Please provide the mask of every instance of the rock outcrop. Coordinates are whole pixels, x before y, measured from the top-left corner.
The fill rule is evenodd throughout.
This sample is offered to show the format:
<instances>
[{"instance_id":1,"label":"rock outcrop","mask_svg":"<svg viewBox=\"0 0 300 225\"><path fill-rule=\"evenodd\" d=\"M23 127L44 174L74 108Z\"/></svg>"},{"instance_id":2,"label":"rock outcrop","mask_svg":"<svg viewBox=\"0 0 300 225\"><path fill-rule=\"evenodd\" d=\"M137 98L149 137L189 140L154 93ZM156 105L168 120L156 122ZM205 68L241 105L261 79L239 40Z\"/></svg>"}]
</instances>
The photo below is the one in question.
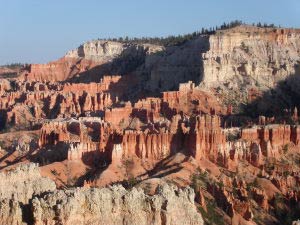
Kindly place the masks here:
<instances>
[{"instance_id":1,"label":"rock outcrop","mask_svg":"<svg viewBox=\"0 0 300 225\"><path fill-rule=\"evenodd\" d=\"M133 44L108 41L99 40L87 42L76 49L70 51L62 58L56 61L45 64L35 64L29 65L21 75L21 79L33 81L55 81L76 80L79 78L80 81L99 81L106 74L112 74L119 73L126 74L140 65L145 62L147 56L149 55L163 50L163 47L149 44Z\"/></svg>"},{"instance_id":2,"label":"rock outcrop","mask_svg":"<svg viewBox=\"0 0 300 225\"><path fill-rule=\"evenodd\" d=\"M283 148L290 143L294 143L295 145L299 145L298 139L299 135L298 130L298 126L285 125L279 124L274 124L272 125L260 126L251 128L243 129L241 133L241 138L248 141L254 142L260 145L261 150L262 154L268 157L277 157L283 153Z\"/></svg>"},{"instance_id":3,"label":"rock outcrop","mask_svg":"<svg viewBox=\"0 0 300 225\"><path fill-rule=\"evenodd\" d=\"M76 49L70 51L63 58L45 65L30 65L22 74L22 79L40 81L63 81L67 80L79 82L89 82L94 81L99 82L103 75L114 74L130 75L134 79L138 80L135 90L131 90L131 94L137 95L145 92L154 93L158 91L167 91L173 89L178 89L180 83L184 83L190 80L201 86L205 90L215 87L216 94L228 105L233 101L238 103L252 101L261 96L262 92L274 88L281 82L295 74L299 73L299 63L300 57L299 53L300 45L299 39L300 33L299 29L261 28L243 25L227 30L219 30L214 34L208 36L204 35L198 37L185 43L181 46L175 46L168 48L157 45L126 43L100 40L87 42ZM297 87L293 82L293 90L297 91Z\"/></svg>"},{"instance_id":4,"label":"rock outcrop","mask_svg":"<svg viewBox=\"0 0 300 225\"><path fill-rule=\"evenodd\" d=\"M125 190L122 186L113 186L109 188L98 189L96 188L89 189L83 188L79 188L71 190L56 190L55 184L47 178L42 178L39 172L39 168L34 164L24 164L9 172L4 172L0 173L2 181L0 188L0 224L6 224L19 225L28 223L38 225L46 224L49 225L59 223L63 225L74 224L127 224L180 224L193 225L197 224L202 225L203 221L194 204L194 193L192 189L187 189L181 190L174 186L164 185L157 189L157 193L153 196L146 195L143 190L134 188L129 191Z\"/></svg>"},{"instance_id":5,"label":"rock outcrop","mask_svg":"<svg viewBox=\"0 0 300 225\"><path fill-rule=\"evenodd\" d=\"M115 225L132 224L136 224L179 225L203 225L202 216L198 213L194 204L194 194L191 189L179 190L171 186L166 185L159 188L156 194L150 197L144 194L143 190L133 189L129 191L120 186L113 186L109 188L97 189L79 189L64 191L57 191L46 195L42 198L35 198L32 203L34 220L36 225L53 225L59 223L66 225L75 224L80 224L84 225L91 224L103 225L110 224Z\"/></svg>"},{"instance_id":6,"label":"rock outcrop","mask_svg":"<svg viewBox=\"0 0 300 225\"><path fill-rule=\"evenodd\" d=\"M39 168L36 164L23 164L14 169L10 171L0 173L1 182L0 187L0 199L14 199L19 202L27 204L30 199L35 195L40 195L40 194L48 191L52 191L56 189L55 183L48 178L45 178L40 175Z\"/></svg>"},{"instance_id":7,"label":"rock outcrop","mask_svg":"<svg viewBox=\"0 0 300 225\"><path fill-rule=\"evenodd\" d=\"M300 58L299 51L297 51L300 47L300 31L292 29L282 29L260 28L249 26L240 26L232 29L217 31L215 35L210 36L209 41L209 51L203 54L204 65L203 82L209 85L217 85L224 84L230 80L231 85L236 85L240 78L245 79L244 82L251 77L250 82L256 82L265 87L274 87L278 81L283 79L288 76L295 73L295 66Z\"/></svg>"},{"instance_id":8,"label":"rock outcrop","mask_svg":"<svg viewBox=\"0 0 300 225\"><path fill-rule=\"evenodd\" d=\"M23 164L10 171L0 173L1 182L0 187L0 224L9 224L16 225L27 224L28 220L30 220L30 213L26 210L33 196L38 196L47 192L56 190L56 186L54 182L48 178L45 178L41 176L38 165L34 164Z\"/></svg>"}]
</instances>

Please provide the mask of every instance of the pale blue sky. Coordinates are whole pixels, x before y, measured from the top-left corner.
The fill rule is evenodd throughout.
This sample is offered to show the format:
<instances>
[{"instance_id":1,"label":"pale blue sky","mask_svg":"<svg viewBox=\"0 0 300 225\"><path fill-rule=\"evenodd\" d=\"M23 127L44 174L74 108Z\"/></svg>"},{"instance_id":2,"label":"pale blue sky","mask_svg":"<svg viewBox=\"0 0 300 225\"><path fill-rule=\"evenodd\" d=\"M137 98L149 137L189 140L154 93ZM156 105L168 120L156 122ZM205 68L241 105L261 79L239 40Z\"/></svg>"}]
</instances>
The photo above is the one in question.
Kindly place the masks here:
<instances>
[{"instance_id":1,"label":"pale blue sky","mask_svg":"<svg viewBox=\"0 0 300 225\"><path fill-rule=\"evenodd\" d=\"M182 34L199 30L203 27L215 26L236 19L242 20L249 23L260 21L288 27L300 27L300 0L294 0L187 0L108 0L104 1L99 0L0 0L0 64L15 62L42 63L59 58L67 51L76 47L88 40L100 38L126 36L132 37L151 36L162 36Z\"/></svg>"}]
</instances>

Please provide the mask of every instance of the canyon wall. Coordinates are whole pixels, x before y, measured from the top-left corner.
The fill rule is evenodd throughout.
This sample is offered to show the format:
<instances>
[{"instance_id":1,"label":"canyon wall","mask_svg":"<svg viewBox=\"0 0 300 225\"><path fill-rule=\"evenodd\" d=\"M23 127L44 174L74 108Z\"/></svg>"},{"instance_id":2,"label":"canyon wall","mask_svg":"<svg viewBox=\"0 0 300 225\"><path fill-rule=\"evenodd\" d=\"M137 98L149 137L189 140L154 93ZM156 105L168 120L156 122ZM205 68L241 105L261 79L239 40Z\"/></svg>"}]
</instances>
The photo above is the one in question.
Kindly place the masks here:
<instances>
[{"instance_id":1,"label":"canyon wall","mask_svg":"<svg viewBox=\"0 0 300 225\"><path fill-rule=\"evenodd\" d=\"M255 127L242 130L241 135L241 139L246 140L251 142L255 142L260 145L262 153L267 157L278 157L281 153L283 155L284 147L291 143L295 145L299 145L299 126L276 124L270 125Z\"/></svg>"},{"instance_id":2,"label":"canyon wall","mask_svg":"<svg viewBox=\"0 0 300 225\"><path fill-rule=\"evenodd\" d=\"M54 81L77 80L82 82L85 81L100 81L103 75L120 73L122 74L126 74L140 65L144 62L147 56L163 50L163 47L149 44L133 44L99 40L87 42L77 48L66 53L66 55L60 59L46 64L35 64L29 65L21 75L21 79L33 81Z\"/></svg>"},{"instance_id":3,"label":"canyon wall","mask_svg":"<svg viewBox=\"0 0 300 225\"><path fill-rule=\"evenodd\" d=\"M251 113L256 116L261 114L280 113L284 107L291 108L295 106L299 106L299 102L291 96L299 96L299 85L298 76L300 72L300 30L294 29L262 28L244 25L226 30L220 30L209 37L209 50L202 54L203 68L200 85L204 89L214 89L221 100L225 104L234 106L234 111L238 112L243 111L246 105Z\"/></svg>"},{"instance_id":4,"label":"canyon wall","mask_svg":"<svg viewBox=\"0 0 300 225\"><path fill-rule=\"evenodd\" d=\"M24 222L28 224L193 224L204 224L193 203L194 196L190 189L183 190L169 186L163 186L151 197L132 186L145 187L149 193L154 194L154 188L163 183L173 182L180 186L192 185L198 192L197 200L207 216L215 208L222 209L226 218L232 219L231 224L250 224L260 206L259 214L276 211L277 192L286 198L280 204L287 203L288 208L297 205L300 197L299 186L299 149L300 131L298 111L292 101L286 101L287 108L282 107L276 100L266 101L265 95L276 91L284 101L290 96L297 101L297 96L284 84L290 82L297 88L298 83L288 79L293 74L298 74L300 30L289 29L257 28L249 26L241 26L220 31L210 35L200 35L177 46L163 47L154 45L100 41L87 42L57 61L42 65L29 65L19 78L0 79L0 147L0 168L5 171L0 176L3 181L0 186L0 223L20 225ZM262 97L264 107L277 106L283 114L264 115L255 120L252 112L259 108L249 106ZM40 162L43 170L53 181L40 176L37 164L22 165L11 172L7 169L29 161ZM122 183L128 190L118 186L101 189L89 188L114 183ZM60 187L67 187L67 190L56 190L53 180ZM285 92L276 90L278 85L283 85ZM71 185L78 186L83 184L83 188L72 189ZM196 177L199 181L199 187L194 182Z\"/></svg>"},{"instance_id":5,"label":"canyon wall","mask_svg":"<svg viewBox=\"0 0 300 225\"><path fill-rule=\"evenodd\" d=\"M203 90L214 90L210 95L217 95L227 106L231 102L237 103L252 101L261 96L264 91L276 88L279 84L300 71L299 63L300 59L299 51L300 47L300 32L296 29L262 28L244 25L226 30L219 30L213 35L202 35L184 43L180 46L164 47L156 45L127 43L98 40L87 42L66 54L63 58L45 65L30 65L21 77L26 80L51 81L74 81L78 83L87 82L99 82L102 77L107 74L113 74L128 75L130 78L126 85L130 84L130 79L135 80L134 88L125 90L127 101L129 96L136 98L140 95L156 95L154 93L179 89L179 84L191 80ZM295 92L299 89L295 82L290 82Z\"/></svg>"},{"instance_id":6,"label":"canyon wall","mask_svg":"<svg viewBox=\"0 0 300 225\"><path fill-rule=\"evenodd\" d=\"M290 29L260 28L249 26L239 26L232 29L217 31L215 35L211 35L209 39L209 51L203 54L204 69L203 74L203 82L208 85L224 84L229 81L234 82L233 85L240 79L247 79L251 78L249 82L256 82L265 87L273 87L279 81L294 73L295 75L295 67L299 62L300 56L299 52L300 44L299 38L300 36L300 30Z\"/></svg>"},{"instance_id":7,"label":"canyon wall","mask_svg":"<svg viewBox=\"0 0 300 225\"><path fill-rule=\"evenodd\" d=\"M74 83L57 83L27 82L2 80L0 87L1 92L0 101L0 110L2 110L5 115L0 119L3 125L17 125L25 127L33 126L39 120L44 119L63 118L84 115L88 115L92 112L99 116L104 113L105 109L118 101L118 97L117 94L122 94L122 90L121 86L124 84L113 86L120 80L120 76L104 76L99 83L78 84ZM114 90L118 88L118 92Z\"/></svg>"}]
</instances>

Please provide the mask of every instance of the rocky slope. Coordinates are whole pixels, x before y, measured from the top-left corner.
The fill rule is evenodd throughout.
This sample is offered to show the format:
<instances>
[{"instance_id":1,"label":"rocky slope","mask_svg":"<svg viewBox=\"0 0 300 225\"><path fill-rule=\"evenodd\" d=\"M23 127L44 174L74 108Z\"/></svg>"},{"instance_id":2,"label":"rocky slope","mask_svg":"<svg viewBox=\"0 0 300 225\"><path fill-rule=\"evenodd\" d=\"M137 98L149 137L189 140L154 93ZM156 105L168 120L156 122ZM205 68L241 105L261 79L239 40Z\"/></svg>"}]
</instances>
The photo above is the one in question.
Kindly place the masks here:
<instances>
[{"instance_id":1,"label":"rocky slope","mask_svg":"<svg viewBox=\"0 0 300 225\"><path fill-rule=\"evenodd\" d=\"M300 57L299 51L300 47L300 30L291 29L259 28L248 26L241 26L229 30L221 31L217 31L216 34L209 37L209 51L203 54L204 66L203 83L216 86L228 82L237 82L239 78L249 78L258 83L257 85L268 87L274 87L276 83L290 75L295 74L296 70L295 66L299 63Z\"/></svg>"},{"instance_id":2,"label":"rocky slope","mask_svg":"<svg viewBox=\"0 0 300 225\"><path fill-rule=\"evenodd\" d=\"M18 76L21 72L22 71L24 66L22 65L16 65L14 66L0 66L0 78L14 78Z\"/></svg>"},{"instance_id":3,"label":"rocky slope","mask_svg":"<svg viewBox=\"0 0 300 225\"><path fill-rule=\"evenodd\" d=\"M41 177L38 165L32 164L23 164L11 171L5 172L0 173L1 182L0 187L0 199L15 199L22 203L27 204L29 200L35 195L39 195L42 193L56 189L55 183L47 178Z\"/></svg>"},{"instance_id":4,"label":"rocky slope","mask_svg":"<svg viewBox=\"0 0 300 225\"><path fill-rule=\"evenodd\" d=\"M219 96L228 103L247 103L252 101L266 91L273 90L282 96L276 98L285 103L285 107L292 107L293 103L285 91L278 90L280 84L287 81L294 75L299 74L300 70L300 30L292 29L259 28L250 26L240 26L235 28L223 31L217 31L216 34L209 37L209 51L203 54L203 70L201 86L205 88L209 87L218 88ZM297 90L298 86L295 84L293 89ZM269 107L268 103L262 111ZM267 103L266 99L263 104Z\"/></svg>"},{"instance_id":5,"label":"rocky slope","mask_svg":"<svg viewBox=\"0 0 300 225\"><path fill-rule=\"evenodd\" d=\"M81 82L100 81L103 75L112 74L126 74L130 72L140 65L144 63L146 58L151 54L162 51L164 47L146 44L137 45L139 44L130 44L108 41L97 40L99 41L93 41L87 42L80 46L79 48L69 51L65 56L58 60L47 64L34 64L29 66L26 71L23 72L22 79L34 81L58 81L73 80Z\"/></svg>"},{"instance_id":6,"label":"rocky slope","mask_svg":"<svg viewBox=\"0 0 300 225\"><path fill-rule=\"evenodd\" d=\"M19 225L32 220L30 214L28 211L29 206L28 205L33 196L38 196L42 194L50 191L54 191L56 187L55 183L51 180L47 178L41 177L38 165L34 164L23 164L9 171L0 173L1 182L0 187L0 224L6 224Z\"/></svg>"},{"instance_id":7,"label":"rocky slope","mask_svg":"<svg viewBox=\"0 0 300 225\"><path fill-rule=\"evenodd\" d=\"M36 225L54 225L58 223L66 225L77 224L88 225L104 225L108 224L117 225L128 224L145 225L149 224L162 225L202 225L203 221L194 204L194 194L191 189L179 190L176 188L167 185L159 188L156 194L152 196L145 195L143 190L134 188L129 191L125 190L122 186L113 186L109 188L97 189L79 189L67 191L58 191L46 195L42 198L35 198L32 203L34 219Z\"/></svg>"},{"instance_id":8,"label":"rocky slope","mask_svg":"<svg viewBox=\"0 0 300 225\"><path fill-rule=\"evenodd\" d=\"M260 28L244 25L226 30L220 30L211 35L202 35L179 46L166 47L155 45L112 42L113 41L90 41L69 52L62 58L57 61L43 65L31 65L22 76L26 80L53 81L62 81L69 80L79 82L99 81L106 74L130 75L132 79L138 79L136 87L125 94L132 97L142 93L146 95L152 95L160 91L173 90L178 89L179 84L191 80L204 89L217 91L217 95L227 105L233 105L240 109L240 103L247 104L272 89L280 96L276 99L287 107L295 104L284 90L277 90L279 85L283 82L287 82L296 93L299 87L289 78L299 73L300 50L300 31L296 29Z\"/></svg>"},{"instance_id":9,"label":"rocky slope","mask_svg":"<svg viewBox=\"0 0 300 225\"><path fill-rule=\"evenodd\" d=\"M197 212L194 202L195 195L192 189L179 190L173 186L166 185L159 188L155 196L148 196L140 189L125 190L122 186L113 186L109 188L97 189L93 189L79 188L71 190L56 190L54 183L47 178L42 178L36 165L32 164L24 164L9 172L4 172L0 173L2 180L0 202L0 224L7 224L18 225L22 224L49 225L62 224L67 225L72 224L93 225L110 224L152 224L171 225L169 224L199 225L203 224L202 216Z\"/></svg>"}]
</instances>

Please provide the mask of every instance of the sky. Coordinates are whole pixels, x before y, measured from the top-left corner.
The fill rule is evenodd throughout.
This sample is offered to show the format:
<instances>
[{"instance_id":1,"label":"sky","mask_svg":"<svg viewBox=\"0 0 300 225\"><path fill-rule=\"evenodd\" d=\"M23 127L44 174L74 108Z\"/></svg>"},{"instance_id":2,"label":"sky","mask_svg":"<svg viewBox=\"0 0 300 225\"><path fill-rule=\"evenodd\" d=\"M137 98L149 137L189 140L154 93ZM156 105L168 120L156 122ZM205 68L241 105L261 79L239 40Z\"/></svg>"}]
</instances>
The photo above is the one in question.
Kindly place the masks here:
<instances>
[{"instance_id":1,"label":"sky","mask_svg":"<svg viewBox=\"0 0 300 225\"><path fill-rule=\"evenodd\" d=\"M300 28L300 0L294 0L168 0L54 0L0 0L0 65L8 63L44 63L55 60L63 56L67 51L75 48L86 41L99 38L118 37L166 36L190 33L199 30L203 27L208 28L237 19L247 23L260 22L272 23L286 27L293 27Z\"/></svg>"}]
</instances>

